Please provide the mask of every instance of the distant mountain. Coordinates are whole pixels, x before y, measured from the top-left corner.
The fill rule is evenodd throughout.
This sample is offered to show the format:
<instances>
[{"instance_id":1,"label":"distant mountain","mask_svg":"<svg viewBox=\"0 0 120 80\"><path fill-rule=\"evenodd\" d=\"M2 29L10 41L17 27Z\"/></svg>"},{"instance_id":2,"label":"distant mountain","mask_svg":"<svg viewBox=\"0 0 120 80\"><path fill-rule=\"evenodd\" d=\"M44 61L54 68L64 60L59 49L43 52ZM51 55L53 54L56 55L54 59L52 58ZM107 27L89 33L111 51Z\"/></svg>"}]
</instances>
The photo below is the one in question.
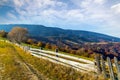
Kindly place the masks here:
<instances>
[{"instance_id":1,"label":"distant mountain","mask_svg":"<svg viewBox=\"0 0 120 80\"><path fill-rule=\"evenodd\" d=\"M86 31L80 30L67 30L59 28L52 27L48 27L41 25L33 25L17 24L10 24L8 25L0 25L0 30L4 30L8 32L14 27L18 26L20 27L27 28L31 37L35 38L37 40L45 41L45 42L49 41L47 42L57 43L59 41L66 44L70 43L72 44L76 44L86 42L99 42L104 41L109 42L113 40L116 42L120 42L120 38L110 36L98 33Z\"/></svg>"}]
</instances>

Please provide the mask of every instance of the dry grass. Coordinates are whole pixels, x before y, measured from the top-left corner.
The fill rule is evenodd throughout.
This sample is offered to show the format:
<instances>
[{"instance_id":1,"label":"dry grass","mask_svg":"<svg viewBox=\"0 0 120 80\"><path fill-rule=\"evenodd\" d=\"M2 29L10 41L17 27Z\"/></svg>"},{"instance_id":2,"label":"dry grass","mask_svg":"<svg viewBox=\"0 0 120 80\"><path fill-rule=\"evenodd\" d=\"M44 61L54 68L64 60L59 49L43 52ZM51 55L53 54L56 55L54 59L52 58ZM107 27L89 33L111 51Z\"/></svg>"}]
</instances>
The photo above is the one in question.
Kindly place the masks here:
<instances>
[{"instance_id":1,"label":"dry grass","mask_svg":"<svg viewBox=\"0 0 120 80\"><path fill-rule=\"evenodd\" d=\"M23 50L18 47L12 45L4 42L0 42L0 80L105 80L102 77L98 78L96 76L96 79L93 73L84 74L86 73L81 73L69 67L67 67L57 64L51 62L46 60L37 58L33 56L28 53L24 52Z\"/></svg>"},{"instance_id":2,"label":"dry grass","mask_svg":"<svg viewBox=\"0 0 120 80\"><path fill-rule=\"evenodd\" d=\"M15 47L10 44L4 43L5 42L0 42L0 80L31 80L36 79L37 80L37 77L27 68L25 63L20 59L16 50Z\"/></svg>"}]
</instances>

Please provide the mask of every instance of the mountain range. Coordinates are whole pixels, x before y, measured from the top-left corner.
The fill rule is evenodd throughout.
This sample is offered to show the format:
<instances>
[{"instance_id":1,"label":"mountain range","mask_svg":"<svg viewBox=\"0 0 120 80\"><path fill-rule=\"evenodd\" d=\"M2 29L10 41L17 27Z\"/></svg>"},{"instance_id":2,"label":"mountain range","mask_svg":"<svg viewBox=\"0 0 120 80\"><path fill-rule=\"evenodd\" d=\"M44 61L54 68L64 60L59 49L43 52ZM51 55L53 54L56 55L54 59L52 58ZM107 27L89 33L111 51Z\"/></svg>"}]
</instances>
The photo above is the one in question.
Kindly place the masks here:
<instances>
[{"instance_id":1,"label":"mountain range","mask_svg":"<svg viewBox=\"0 0 120 80\"><path fill-rule=\"evenodd\" d=\"M27 28L30 35L30 37L34 38L34 39L47 42L56 43L58 41L62 42L66 44L70 43L73 44L77 44L87 42L102 42L100 41L110 42L114 40L116 42L120 42L120 38L115 37L99 33L87 31L79 30L70 30L64 29L53 27L48 27L41 25L37 25L21 24L4 24L6 25L1 24L0 26L0 30L5 30L7 32L12 31L10 30L14 27L18 27Z\"/></svg>"}]
</instances>

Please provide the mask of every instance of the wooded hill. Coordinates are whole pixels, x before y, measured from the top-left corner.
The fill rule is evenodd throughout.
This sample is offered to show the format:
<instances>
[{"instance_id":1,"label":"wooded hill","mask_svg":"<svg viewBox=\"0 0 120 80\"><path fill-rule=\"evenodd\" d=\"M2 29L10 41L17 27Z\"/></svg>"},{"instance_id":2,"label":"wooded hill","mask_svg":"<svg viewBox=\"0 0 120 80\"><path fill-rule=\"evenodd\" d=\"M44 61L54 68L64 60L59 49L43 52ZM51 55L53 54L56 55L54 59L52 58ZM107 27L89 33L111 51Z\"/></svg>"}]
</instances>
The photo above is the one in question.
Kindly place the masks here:
<instances>
[{"instance_id":1,"label":"wooded hill","mask_svg":"<svg viewBox=\"0 0 120 80\"><path fill-rule=\"evenodd\" d=\"M110 41L120 42L120 38L118 38L102 34L93 32L86 31L80 30L67 30L59 28L52 27L48 27L41 25L33 25L17 24L10 24L8 25L0 25L0 30L4 30L8 32L14 27L18 26L20 27L27 28L31 37L33 37L37 40L39 40L48 42L57 43L57 41L59 41L63 43L64 43L68 44L66 43L76 44L86 42L102 42L100 41L112 42Z\"/></svg>"}]
</instances>

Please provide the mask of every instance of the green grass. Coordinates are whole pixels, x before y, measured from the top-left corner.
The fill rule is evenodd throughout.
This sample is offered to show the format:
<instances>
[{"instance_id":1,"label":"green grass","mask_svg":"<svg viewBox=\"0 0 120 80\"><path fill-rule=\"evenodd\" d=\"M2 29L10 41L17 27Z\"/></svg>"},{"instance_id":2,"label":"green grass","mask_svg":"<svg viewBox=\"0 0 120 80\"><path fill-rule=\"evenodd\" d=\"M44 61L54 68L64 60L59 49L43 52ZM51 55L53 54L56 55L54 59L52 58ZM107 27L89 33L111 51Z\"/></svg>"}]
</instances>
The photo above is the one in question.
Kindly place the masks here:
<instances>
[{"instance_id":1,"label":"green grass","mask_svg":"<svg viewBox=\"0 0 120 80\"><path fill-rule=\"evenodd\" d=\"M0 37L0 40L8 40L6 38Z\"/></svg>"},{"instance_id":2,"label":"green grass","mask_svg":"<svg viewBox=\"0 0 120 80\"><path fill-rule=\"evenodd\" d=\"M94 61L94 59L92 58L90 58L82 56L72 54L63 52L60 52L60 53L72 56L84 59L92 61ZM87 54L87 53L86 52L86 54Z\"/></svg>"}]
</instances>

